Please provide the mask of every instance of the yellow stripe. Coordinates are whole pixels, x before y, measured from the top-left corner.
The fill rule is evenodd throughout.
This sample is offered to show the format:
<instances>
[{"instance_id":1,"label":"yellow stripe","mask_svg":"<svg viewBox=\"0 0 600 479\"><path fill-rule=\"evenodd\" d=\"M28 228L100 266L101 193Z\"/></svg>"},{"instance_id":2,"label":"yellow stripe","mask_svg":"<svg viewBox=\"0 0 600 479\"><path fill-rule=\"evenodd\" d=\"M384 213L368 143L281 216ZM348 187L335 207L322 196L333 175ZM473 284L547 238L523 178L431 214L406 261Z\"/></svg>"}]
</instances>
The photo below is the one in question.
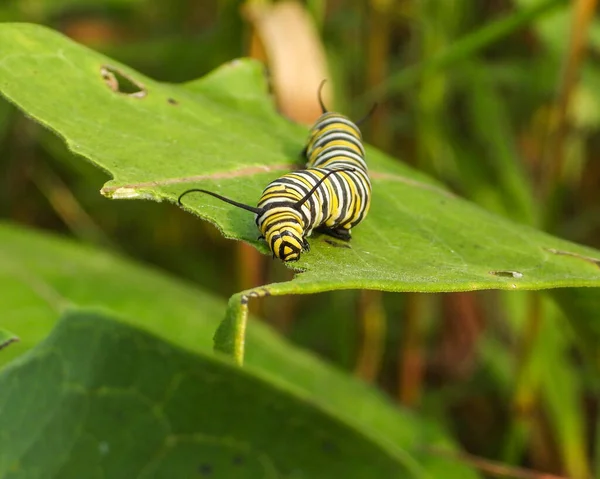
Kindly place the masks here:
<instances>
[{"instance_id":1,"label":"yellow stripe","mask_svg":"<svg viewBox=\"0 0 600 479\"><path fill-rule=\"evenodd\" d=\"M340 122L335 122L326 126L319 131L319 137L327 133L330 133L334 131L339 131L347 133L351 135L360 141L360 137L357 133L356 129L355 129L350 126Z\"/></svg>"}]
</instances>

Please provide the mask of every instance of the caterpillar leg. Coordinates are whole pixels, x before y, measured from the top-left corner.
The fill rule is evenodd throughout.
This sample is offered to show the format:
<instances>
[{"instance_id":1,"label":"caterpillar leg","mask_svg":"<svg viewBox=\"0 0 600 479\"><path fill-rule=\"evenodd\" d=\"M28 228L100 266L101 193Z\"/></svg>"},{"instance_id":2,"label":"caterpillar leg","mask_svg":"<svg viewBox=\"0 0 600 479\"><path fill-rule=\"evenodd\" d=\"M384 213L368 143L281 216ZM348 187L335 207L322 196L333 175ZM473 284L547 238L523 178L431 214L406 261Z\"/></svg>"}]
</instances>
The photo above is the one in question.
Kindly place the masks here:
<instances>
[{"instance_id":1,"label":"caterpillar leg","mask_svg":"<svg viewBox=\"0 0 600 479\"><path fill-rule=\"evenodd\" d=\"M344 248L351 249L351 247L349 243L347 242L340 243L333 240L327 239L325 239L325 242L330 245L337 248Z\"/></svg>"},{"instance_id":2,"label":"caterpillar leg","mask_svg":"<svg viewBox=\"0 0 600 479\"><path fill-rule=\"evenodd\" d=\"M329 228L325 227L319 227L316 231L344 241L351 241L351 235L350 231L342 227Z\"/></svg>"},{"instance_id":3,"label":"caterpillar leg","mask_svg":"<svg viewBox=\"0 0 600 479\"><path fill-rule=\"evenodd\" d=\"M310 250L310 245L308 241L304 237L302 247L303 245L303 251L305 252L309 252Z\"/></svg>"}]
</instances>

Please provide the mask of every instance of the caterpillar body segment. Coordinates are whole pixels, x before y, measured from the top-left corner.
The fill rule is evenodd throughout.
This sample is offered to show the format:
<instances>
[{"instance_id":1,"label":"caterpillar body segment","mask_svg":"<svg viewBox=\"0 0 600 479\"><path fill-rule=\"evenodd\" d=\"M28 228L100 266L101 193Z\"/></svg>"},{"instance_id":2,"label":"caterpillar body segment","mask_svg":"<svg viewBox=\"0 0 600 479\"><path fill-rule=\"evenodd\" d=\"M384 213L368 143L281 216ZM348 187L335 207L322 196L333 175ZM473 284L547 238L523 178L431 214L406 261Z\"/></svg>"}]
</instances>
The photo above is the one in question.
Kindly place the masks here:
<instances>
[{"instance_id":1,"label":"caterpillar body segment","mask_svg":"<svg viewBox=\"0 0 600 479\"><path fill-rule=\"evenodd\" d=\"M287 261L297 261L302 253L309 250L310 246L306 238L315 230L346 241L351 239L351 229L364 220L370 208L371 190L361 133L356 123L341 114L327 111L321 97L322 82L319 91L319 100L323 113L311 129L308 140L303 152L307 160L306 169L289 173L269 183L262 193L256 208L203 189L192 189L181 194L178 200L180 205L182 197L191 192L203 192L233 205L255 213L255 221L261 234L259 238L266 241L274 257ZM363 120L371 114L373 108Z\"/></svg>"}]
</instances>

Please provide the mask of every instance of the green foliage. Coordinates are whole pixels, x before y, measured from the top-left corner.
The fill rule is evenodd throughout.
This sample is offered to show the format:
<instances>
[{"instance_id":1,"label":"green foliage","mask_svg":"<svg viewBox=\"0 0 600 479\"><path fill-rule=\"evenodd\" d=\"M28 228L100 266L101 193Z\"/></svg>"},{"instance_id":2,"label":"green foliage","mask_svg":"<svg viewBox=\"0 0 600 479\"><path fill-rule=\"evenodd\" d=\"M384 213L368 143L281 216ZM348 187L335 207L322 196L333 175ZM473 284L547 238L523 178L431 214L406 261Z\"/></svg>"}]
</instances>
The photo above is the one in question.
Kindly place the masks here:
<instances>
[{"instance_id":1,"label":"green foliage","mask_svg":"<svg viewBox=\"0 0 600 479\"><path fill-rule=\"evenodd\" d=\"M366 137L403 162L391 159L372 149L367 154L375 178L374 208L367 221L356 229L352 250L333 247L317 236L299 266L304 272L292 280L232 295L225 319L217 333L217 348L241 359L246 341L245 370L251 380L260 376L268 389L289 390L310 407L315 405L376 445L393 444L414 477L474 477L467 467L435 459L423 446L449 445L448 430L468 451L511 464L587 479L600 469L600 423L592 425L599 395L598 288L571 287L596 284L598 253L499 219L453 196L442 185L402 165L407 162L451 185L455 193L495 214L598 248L598 70L593 61L582 64L569 104L562 175L546 186L559 193L548 197L540 186L550 163L547 148L560 66L570 62L567 37L575 8L560 0L517 0L511 6L460 0L450 8L437 2L354 2L350 8L337 9L327 1L316 7L310 1L330 63L338 107L358 118L384 90L389 96L365 126ZM0 20L46 23L103 52L105 57L30 26L0 25L0 91L59 136L24 119L17 109L0 99L0 215L13 221L65 231L84 241L112 248L231 296L254 264L239 243L223 241L219 232L206 223L169 205L184 188L205 186L253 204L265 183L302 163L299 155L307 129L282 120L273 109L259 65L247 61L232 62L196 82L175 85L174 82L196 78L243 52L243 38L250 38L236 2L158 2L154 0L10 2L0 7ZM13 360L47 336L58 315L83 306L188 350L184 355L205 360L226 305L222 299L120 258L7 226L0 227L0 365ZM277 298L251 305L281 332L360 375L360 357L379 349L385 356L369 378L392 395L413 398L419 416L407 414L372 391L275 336L258 321L246 325L246 297L356 287L425 291L506 288L509 292L438 295L384 294L385 311L375 337L369 311L384 311L381 296L348 291L301 297ZM200 195L185 197L186 207L216 225L229 237L245 240L264 252L250 215ZM101 77L101 66L123 73L148 88L148 95L136 98L113 92ZM286 281L290 276L279 263L263 258L261 282ZM108 196L165 199L162 205L150 202L108 202L97 193L107 172L115 176L103 191ZM590 24L587 52L597 52L600 22ZM509 290L561 286L543 294L512 292ZM21 464L30 468L46 456L27 457ZM40 442L46 433L19 432ZM22 401L22 414L39 415ZM79 161L62 143L92 162ZM89 218L74 213L79 202ZM546 299L557 299L564 314ZM119 377L119 367L104 375Z\"/></svg>"},{"instance_id":2,"label":"green foliage","mask_svg":"<svg viewBox=\"0 0 600 479\"><path fill-rule=\"evenodd\" d=\"M300 392L207 355L192 355L99 313L76 311L67 314L49 338L4 371L0 379L0 419L4 431L0 438L0 477L52 478L109 477L113 478L232 477L345 477L349 478L380 477L428 477L413 466L407 470L405 452L391 443L377 443L310 401ZM24 399L29 407L23 410Z\"/></svg>"},{"instance_id":3,"label":"green foliage","mask_svg":"<svg viewBox=\"0 0 600 479\"><path fill-rule=\"evenodd\" d=\"M117 362L103 363L102 371L87 370L82 364L82 375L88 372L87 384L101 383L96 374L108 381L113 375L118 378L124 366L134 364L140 376L148 378L179 375L176 365L166 371L162 361L148 352L115 341L113 353L110 344L100 348L96 332L80 333L95 345L87 347L74 340L71 347L78 346L71 356L44 361L35 352L25 361L23 353L45 338L53 327L57 316L75 308L100 311L128 325L121 328L126 331L140 330L135 334L145 339L144 331L160 337L187 351L187 357L195 356L194 361L207 361L212 349L211 339L225 308L225 302L174 279L106 253L63 240L4 225L0 227L0 241L3 245L0 261L0 286L5 293L0 298L0 309L3 313L3 323L18 333L23 341L0 353L0 364L19 354L19 358L6 366L0 378L15 377L10 364L34 363L35 374L50 374L55 359L66 370L79 367L85 350L90 353L89 361L103 362L97 355L104 357L114 354ZM416 477L438 477L436 471L447 471L450 477L477 477L462 465L422 456L422 445L441 445L450 448L452 443L434 424L422 421L416 416L395 407L372 389L328 366L283 340L260 322L252 321L246 338L249 347L244 370L234 373L241 376L257 374L274 390L291 390L315 407L342 421L387 451L393 446L392 455ZM0 387L0 405L15 395L34 396L39 379L31 379L32 383L17 394L12 388ZM30 427L20 429L23 437L47 438L37 425L44 418L31 411L33 418ZM47 378L48 386L42 397L52 398L56 407L69 407L60 405L60 385ZM113 398L113 408L130 408L130 397ZM155 420L151 411L144 410L139 419L140 423L148 424ZM14 414L8 409L0 407L0 423ZM57 412L48 404L39 404L40 411ZM255 412L257 420L264 418L264 411L260 408ZM100 411L90 421L102 423ZM37 461L21 457L24 466ZM58 419L78 422L76 416ZM54 477L72 477L62 472ZM0 453L0 465L7 463ZM92 329L94 324L89 322L85 329ZM77 407L87 408L82 401ZM46 344L41 350L54 347Z\"/></svg>"},{"instance_id":4,"label":"green foliage","mask_svg":"<svg viewBox=\"0 0 600 479\"><path fill-rule=\"evenodd\" d=\"M535 20L539 19L543 14L565 5L562 0L540 0L533 6L527 5L524 9L516 11L505 17L485 25L454 42L437 54L421 63L391 75L370 92L368 100L376 94L380 94L384 91L393 92L398 92L408 87L421 77L424 72L434 72L447 66L451 66L473 55L479 51ZM457 15L465 12L460 12L461 8L455 8ZM437 5L433 3L434 10ZM523 3L529 0L522 0Z\"/></svg>"},{"instance_id":5,"label":"green foliage","mask_svg":"<svg viewBox=\"0 0 600 479\"><path fill-rule=\"evenodd\" d=\"M114 179L101 190L111 198L138 198L173 201L185 188L202 186L253 204L266 183L293 166L289 161L301 152L305 129L280 117L266 97L266 86L259 65L239 60L223 67L206 78L180 86L160 84L79 45L47 29L29 24L1 25L0 39L6 46L0 66L3 92L10 100L63 137L72 150L111 173ZM534 289L567 286L600 286L600 272L594 262L600 253L502 219L459 199L432 181L370 148L368 155L374 187L372 212L355 233L351 249L334 247L318 236L312 240L312 252L303 256L297 267L306 270L292 281L264 288L259 294L307 293L335 289L363 288L396 291L454 291L490 288L511 289ZM266 250L256 239L255 226L249 213L200 195L186 200L191 209L218 226L227 237L244 240ZM243 360L244 311L236 318L229 314L216 347Z\"/></svg>"},{"instance_id":6,"label":"green foliage","mask_svg":"<svg viewBox=\"0 0 600 479\"><path fill-rule=\"evenodd\" d=\"M102 190L105 195L115 198L174 199L187 187L203 186L250 203L255 202L266 183L294 166L288 161L300 152L306 131L278 116L267 98L262 74L257 64L239 61L226 66L202 80L179 86L159 84L37 25L3 25L0 39L10 47L4 49L1 68L3 93L28 113L63 136L72 149L115 176ZM339 288L371 288L401 291L449 291L494 288L518 289L600 285L600 273L594 264L577 258L600 256L597 252L503 220L464 202L430 180L370 148L368 155L374 181L373 208L368 220L357 229L351 250L333 247L320 238L314 238L311 254L305 254L298 266L307 270L287 286L273 287L273 292L311 292ZM201 216L215 223L229 237L245 240L261 248L251 216L206 196L186 197L186 203ZM112 65L137 81L147 93L144 97L127 96L110 90L99 75L103 65ZM552 254L561 250L573 255ZM497 271L521 273L493 274Z\"/></svg>"}]
</instances>

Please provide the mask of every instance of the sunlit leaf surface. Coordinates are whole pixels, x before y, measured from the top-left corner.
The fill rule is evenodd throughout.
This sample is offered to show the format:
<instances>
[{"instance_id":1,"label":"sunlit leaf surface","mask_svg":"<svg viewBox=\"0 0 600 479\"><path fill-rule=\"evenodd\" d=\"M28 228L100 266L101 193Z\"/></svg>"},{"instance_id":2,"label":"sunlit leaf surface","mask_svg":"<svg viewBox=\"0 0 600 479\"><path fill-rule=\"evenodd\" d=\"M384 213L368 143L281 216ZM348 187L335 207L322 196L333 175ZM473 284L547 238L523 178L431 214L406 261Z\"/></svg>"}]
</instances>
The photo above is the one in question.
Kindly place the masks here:
<instances>
[{"instance_id":1,"label":"sunlit leaf surface","mask_svg":"<svg viewBox=\"0 0 600 479\"><path fill-rule=\"evenodd\" d=\"M174 201L181 192L191 187L208 188L254 205L266 183L297 165L307 131L277 114L267 93L261 65L247 61L234 61L201 80L181 85L160 84L43 27L23 24L0 25L0 90L24 111L65 138L71 149L111 173L114 178L101 191L112 198L142 198ZM490 288L519 289L600 285L600 253L502 219L451 194L442 186L372 148L367 151L374 186L372 211L367 219L355 229L351 248L336 248L318 236L311 239L312 250L295 265L305 271L292 281L270 289L272 294L346 288L372 288L396 291L452 291ZM217 225L227 237L245 240L266 251L266 246L258 242L252 214L198 194L185 198L187 208Z\"/></svg>"}]
</instances>

